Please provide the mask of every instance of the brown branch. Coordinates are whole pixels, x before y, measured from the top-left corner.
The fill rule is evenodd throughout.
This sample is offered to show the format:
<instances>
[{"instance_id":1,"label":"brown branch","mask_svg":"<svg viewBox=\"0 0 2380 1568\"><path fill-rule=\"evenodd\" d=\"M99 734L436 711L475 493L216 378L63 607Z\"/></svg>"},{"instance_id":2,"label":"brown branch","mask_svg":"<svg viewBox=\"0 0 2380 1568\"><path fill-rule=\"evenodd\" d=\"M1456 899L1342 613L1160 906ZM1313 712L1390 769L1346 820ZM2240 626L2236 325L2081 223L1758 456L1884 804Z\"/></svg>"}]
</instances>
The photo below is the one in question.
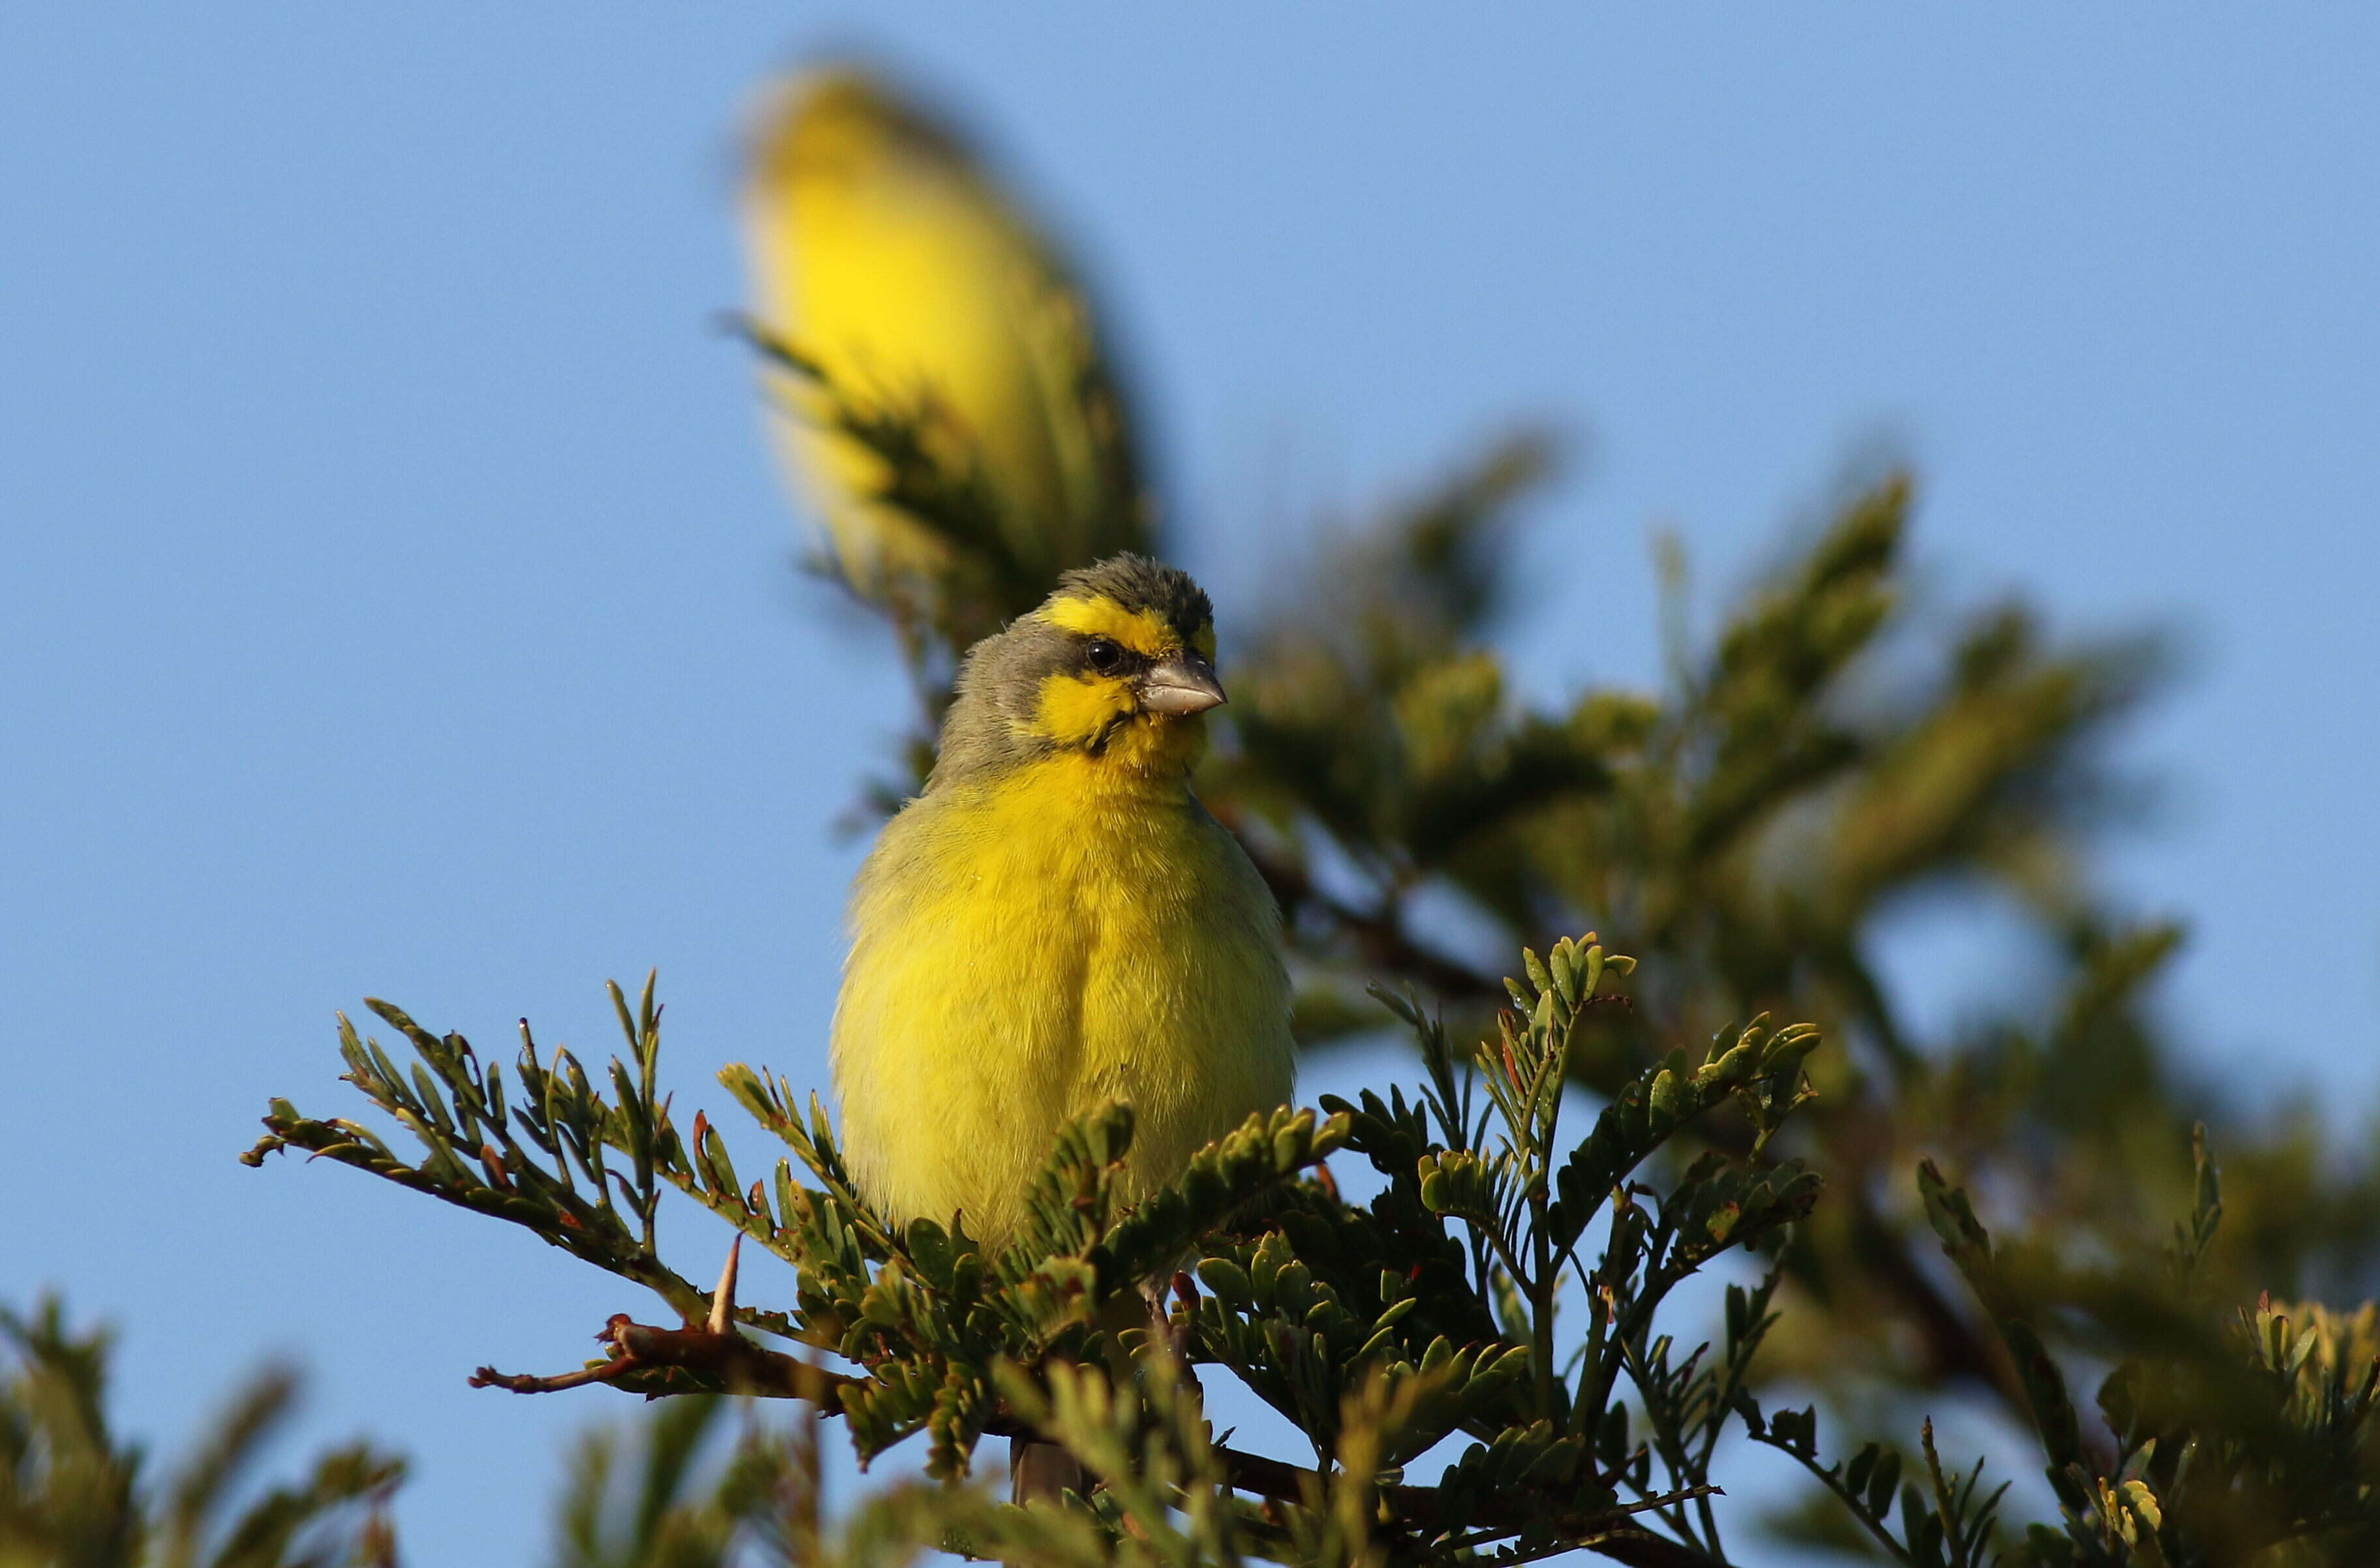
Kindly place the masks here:
<instances>
[{"instance_id":1,"label":"brown branch","mask_svg":"<svg viewBox=\"0 0 2380 1568\"><path fill-rule=\"evenodd\" d=\"M596 1337L609 1347L610 1358L601 1365L557 1375L506 1374L483 1365L468 1380L472 1387L496 1387L518 1393L543 1393L599 1383L617 1385L634 1374L664 1375L674 1370L687 1372L733 1392L763 1397L808 1399L831 1414L840 1409L834 1393L844 1386L859 1386L864 1380L828 1371L806 1360L761 1347L731 1328L721 1333L703 1324L673 1329L637 1323L625 1313L613 1315Z\"/></svg>"},{"instance_id":2,"label":"brown branch","mask_svg":"<svg viewBox=\"0 0 2380 1568\"><path fill-rule=\"evenodd\" d=\"M857 1386L864 1380L832 1373L805 1360L763 1347L744 1337L734 1325L741 1236L732 1244L705 1319L673 1329L636 1323L625 1312L613 1315L595 1337L609 1347L610 1356L602 1365L557 1375L504 1374L487 1365L478 1368L468 1380L471 1387L496 1387L518 1393L541 1393L600 1383L618 1385L637 1374L639 1381L681 1370L717 1383L727 1392L757 1396L805 1399L822 1408L841 1408L833 1395L840 1386ZM662 1388L639 1391L657 1393L673 1391Z\"/></svg>"},{"instance_id":3,"label":"brown branch","mask_svg":"<svg viewBox=\"0 0 2380 1568\"><path fill-rule=\"evenodd\" d=\"M1633 1568L1720 1568L1721 1561L1683 1543L1633 1529L1615 1531L1609 1535L1579 1543L1587 1550Z\"/></svg>"},{"instance_id":4,"label":"brown branch","mask_svg":"<svg viewBox=\"0 0 2380 1568\"><path fill-rule=\"evenodd\" d=\"M1613 1511L1602 1510L1555 1524L1566 1541L1635 1568L1716 1568L1717 1561L1698 1550L1630 1525L1612 1525ZM1227 1483L1236 1489L1292 1501L1324 1494L1328 1478L1313 1469L1218 1444L1213 1452L1222 1463ZM1427 1533L1437 1530L1442 1517L1437 1488L1391 1484L1378 1489L1381 1501L1400 1521ZM1503 1507L1491 1505L1477 1522L1501 1534L1544 1526L1548 1522L1536 1511L1521 1505Z\"/></svg>"}]
</instances>

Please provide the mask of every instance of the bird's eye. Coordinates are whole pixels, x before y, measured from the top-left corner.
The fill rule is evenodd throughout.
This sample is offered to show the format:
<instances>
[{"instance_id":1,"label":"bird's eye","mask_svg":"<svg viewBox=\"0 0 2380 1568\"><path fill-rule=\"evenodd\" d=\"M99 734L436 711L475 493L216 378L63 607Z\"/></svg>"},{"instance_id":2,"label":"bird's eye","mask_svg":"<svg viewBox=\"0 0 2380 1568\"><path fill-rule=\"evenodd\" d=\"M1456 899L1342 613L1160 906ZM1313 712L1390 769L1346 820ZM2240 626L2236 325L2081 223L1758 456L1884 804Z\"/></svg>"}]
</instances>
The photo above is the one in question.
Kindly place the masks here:
<instances>
[{"instance_id":1,"label":"bird's eye","mask_svg":"<svg viewBox=\"0 0 2380 1568\"><path fill-rule=\"evenodd\" d=\"M1112 673L1123 662L1123 651L1119 643L1105 638L1094 638L1088 642L1086 656L1091 669L1101 674Z\"/></svg>"}]
</instances>

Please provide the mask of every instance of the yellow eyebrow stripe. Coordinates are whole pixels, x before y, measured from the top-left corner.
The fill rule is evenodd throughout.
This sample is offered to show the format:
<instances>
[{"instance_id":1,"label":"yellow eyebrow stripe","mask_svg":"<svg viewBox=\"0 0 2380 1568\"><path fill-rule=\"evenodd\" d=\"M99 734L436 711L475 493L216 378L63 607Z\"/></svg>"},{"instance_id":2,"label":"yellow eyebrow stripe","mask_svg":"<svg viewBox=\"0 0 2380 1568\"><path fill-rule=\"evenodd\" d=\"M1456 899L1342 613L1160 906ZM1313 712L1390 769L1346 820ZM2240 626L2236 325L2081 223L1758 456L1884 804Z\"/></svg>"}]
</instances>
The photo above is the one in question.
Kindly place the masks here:
<instances>
[{"instance_id":1,"label":"yellow eyebrow stripe","mask_svg":"<svg viewBox=\"0 0 2380 1568\"><path fill-rule=\"evenodd\" d=\"M1141 655L1158 659L1182 650L1180 635L1155 611L1130 611L1107 598L1066 599L1056 601L1046 608L1043 618L1059 628L1087 636L1103 636Z\"/></svg>"}]
</instances>

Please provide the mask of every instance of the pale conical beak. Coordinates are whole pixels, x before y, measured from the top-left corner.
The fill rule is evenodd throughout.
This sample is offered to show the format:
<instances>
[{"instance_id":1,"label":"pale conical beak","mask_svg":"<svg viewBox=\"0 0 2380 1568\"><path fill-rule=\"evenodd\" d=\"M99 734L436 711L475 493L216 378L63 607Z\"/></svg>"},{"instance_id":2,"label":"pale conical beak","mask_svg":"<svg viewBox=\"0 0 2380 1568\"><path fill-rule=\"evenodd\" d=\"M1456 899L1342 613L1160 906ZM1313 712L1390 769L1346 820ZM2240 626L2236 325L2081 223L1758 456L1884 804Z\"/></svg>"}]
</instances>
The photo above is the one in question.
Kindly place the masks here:
<instances>
[{"instance_id":1,"label":"pale conical beak","mask_svg":"<svg viewBox=\"0 0 2380 1568\"><path fill-rule=\"evenodd\" d=\"M1209 662L1194 653L1166 659L1148 668L1138 687L1141 706L1148 712L1177 716L1198 713L1226 702L1226 696Z\"/></svg>"}]
</instances>

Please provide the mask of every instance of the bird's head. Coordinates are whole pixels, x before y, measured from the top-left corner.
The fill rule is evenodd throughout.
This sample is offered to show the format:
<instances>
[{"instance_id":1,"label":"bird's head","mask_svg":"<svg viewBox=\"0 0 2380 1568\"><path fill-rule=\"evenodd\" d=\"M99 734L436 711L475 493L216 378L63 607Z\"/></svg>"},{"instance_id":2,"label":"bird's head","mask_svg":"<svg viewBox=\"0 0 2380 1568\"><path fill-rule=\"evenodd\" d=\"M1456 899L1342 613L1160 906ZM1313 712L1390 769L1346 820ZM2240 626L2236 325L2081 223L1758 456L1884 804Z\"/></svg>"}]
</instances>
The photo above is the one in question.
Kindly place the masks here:
<instances>
[{"instance_id":1,"label":"bird's head","mask_svg":"<svg viewBox=\"0 0 2380 1568\"><path fill-rule=\"evenodd\" d=\"M1058 755L1074 755L1125 776L1181 776L1195 764L1205 746L1203 713L1226 700L1214 671L1215 640L1208 598L1184 572L1128 553L1065 574L1042 605L972 648L960 670L953 700L943 727L934 781Z\"/></svg>"}]
</instances>

